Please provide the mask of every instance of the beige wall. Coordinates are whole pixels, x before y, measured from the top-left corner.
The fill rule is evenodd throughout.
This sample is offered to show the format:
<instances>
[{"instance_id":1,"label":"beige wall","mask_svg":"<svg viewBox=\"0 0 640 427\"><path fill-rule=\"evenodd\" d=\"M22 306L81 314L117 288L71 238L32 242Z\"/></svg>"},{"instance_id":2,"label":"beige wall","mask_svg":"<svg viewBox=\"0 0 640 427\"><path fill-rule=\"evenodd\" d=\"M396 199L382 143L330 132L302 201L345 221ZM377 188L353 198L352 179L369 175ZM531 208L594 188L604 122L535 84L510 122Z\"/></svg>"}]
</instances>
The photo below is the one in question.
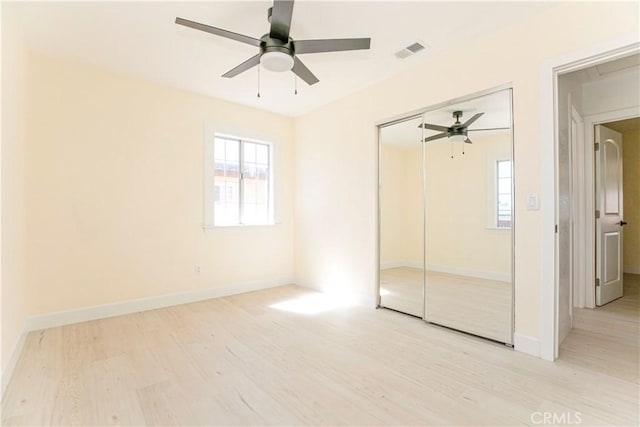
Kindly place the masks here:
<instances>
[{"instance_id":1,"label":"beige wall","mask_svg":"<svg viewBox=\"0 0 640 427\"><path fill-rule=\"evenodd\" d=\"M399 75L305 115L296 121L296 262L296 277L301 284L331 291L359 294L373 301L375 286L376 245L376 163L375 122L447 100L510 82L514 88L515 159L517 165L516 178L516 227L515 290L516 332L533 337L539 337L541 281L541 211L525 210L526 194L540 192L541 173L540 140L543 131L540 127L540 67L551 58L625 36L638 35L637 5L633 3L561 3L515 26L489 34L454 50L441 53ZM334 205L349 206L348 210L327 208ZM331 172L327 174L327 165L331 165Z\"/></svg>"},{"instance_id":2,"label":"beige wall","mask_svg":"<svg viewBox=\"0 0 640 427\"><path fill-rule=\"evenodd\" d=\"M3 11L2 23L2 104L1 193L2 197L1 208L1 273L0 277L1 289L1 344L2 348L1 355L2 372L4 373L13 351L22 333L24 323L27 313L25 279L25 255L27 229L25 192L26 186L26 143L27 71L28 55L20 33L13 19ZM2 386L6 386L6 378L3 377Z\"/></svg>"},{"instance_id":3,"label":"beige wall","mask_svg":"<svg viewBox=\"0 0 640 427\"><path fill-rule=\"evenodd\" d=\"M636 274L640 274L640 128L623 133L623 182L624 194L623 205L624 220L628 223L624 229L624 237L623 246L625 271L632 272Z\"/></svg>"},{"instance_id":4,"label":"beige wall","mask_svg":"<svg viewBox=\"0 0 640 427\"><path fill-rule=\"evenodd\" d=\"M29 77L30 95L28 149L26 159L29 169L27 192L28 231L26 261L31 267L26 281L28 292L28 314L43 313L179 292L255 282L288 282L293 278L292 157L293 153L292 120L281 116L173 89L67 62L32 56ZM203 230L203 159L205 122L212 130L275 142L277 226Z\"/></svg>"},{"instance_id":5,"label":"beige wall","mask_svg":"<svg viewBox=\"0 0 640 427\"><path fill-rule=\"evenodd\" d=\"M489 222L489 191L494 191L492 174L488 169L495 160L510 158L510 133L503 132L488 136L474 136L474 145L468 145L464 156L460 154L460 146L456 144L456 155L454 159L450 158L450 144L444 142L428 143L426 151L427 215L427 265L432 268L482 275L495 274L499 277L508 277L511 269L511 229L494 229ZM412 149L401 146L382 144L381 157L381 267L404 265L423 265L423 242L421 238L423 229L422 153L420 147Z\"/></svg>"},{"instance_id":6,"label":"beige wall","mask_svg":"<svg viewBox=\"0 0 640 427\"><path fill-rule=\"evenodd\" d=\"M472 276L477 275L482 277L487 275L509 279L511 267L511 229L494 229L488 220L489 200L494 198L488 193L495 191L492 173L489 169L497 159L510 159L510 132L502 132L494 135L480 136L474 133L472 145L467 145L462 156L460 143L455 145L454 158L451 160L451 145L445 142L427 144L426 159L427 211L427 264L436 268L455 271Z\"/></svg>"},{"instance_id":7,"label":"beige wall","mask_svg":"<svg viewBox=\"0 0 640 427\"><path fill-rule=\"evenodd\" d=\"M381 268L393 267L398 265L417 266L423 264L423 242L422 238L423 226L422 165L422 152L421 147L411 148L389 144L382 144L381 157L380 238L380 254Z\"/></svg>"}]
</instances>

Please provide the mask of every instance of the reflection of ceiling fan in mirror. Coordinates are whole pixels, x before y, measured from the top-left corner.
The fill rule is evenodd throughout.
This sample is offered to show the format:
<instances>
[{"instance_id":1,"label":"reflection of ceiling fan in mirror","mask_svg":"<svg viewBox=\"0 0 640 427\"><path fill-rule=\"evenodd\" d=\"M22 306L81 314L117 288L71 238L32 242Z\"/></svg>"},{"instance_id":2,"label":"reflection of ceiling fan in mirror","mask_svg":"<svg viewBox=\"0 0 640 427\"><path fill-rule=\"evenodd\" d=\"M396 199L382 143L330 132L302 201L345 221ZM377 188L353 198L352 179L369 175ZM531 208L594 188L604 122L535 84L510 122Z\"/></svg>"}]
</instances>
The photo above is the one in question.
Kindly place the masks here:
<instances>
[{"instance_id":1,"label":"reflection of ceiling fan in mirror","mask_svg":"<svg viewBox=\"0 0 640 427\"><path fill-rule=\"evenodd\" d=\"M418 126L433 130L440 131L441 133L425 138L423 142L427 142L447 137L452 142L459 142L463 141L470 144L473 142L467 136L467 132L480 131L503 130L510 128L508 127L490 128L480 129L468 129L469 126L481 117L485 113L478 113L476 114L464 123L460 123L460 119L463 115L463 111L454 111L453 116L456 120L454 124L449 127L439 125L424 123Z\"/></svg>"}]
</instances>

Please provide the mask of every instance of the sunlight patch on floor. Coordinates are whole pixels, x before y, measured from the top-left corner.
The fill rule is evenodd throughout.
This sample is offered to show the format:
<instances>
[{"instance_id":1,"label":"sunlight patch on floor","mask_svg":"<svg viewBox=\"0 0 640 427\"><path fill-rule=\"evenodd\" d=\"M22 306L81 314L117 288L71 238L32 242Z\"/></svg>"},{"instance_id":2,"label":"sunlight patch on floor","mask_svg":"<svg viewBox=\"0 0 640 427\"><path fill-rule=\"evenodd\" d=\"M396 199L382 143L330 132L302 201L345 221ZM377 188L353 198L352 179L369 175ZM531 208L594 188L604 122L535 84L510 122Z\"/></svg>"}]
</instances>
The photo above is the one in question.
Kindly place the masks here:
<instances>
[{"instance_id":1,"label":"sunlight patch on floor","mask_svg":"<svg viewBox=\"0 0 640 427\"><path fill-rule=\"evenodd\" d=\"M313 293L280 302L269 306L270 308L299 314L310 315L314 315L319 313L326 312L339 308L351 306L354 303L348 298L341 298L337 296L320 293Z\"/></svg>"}]
</instances>

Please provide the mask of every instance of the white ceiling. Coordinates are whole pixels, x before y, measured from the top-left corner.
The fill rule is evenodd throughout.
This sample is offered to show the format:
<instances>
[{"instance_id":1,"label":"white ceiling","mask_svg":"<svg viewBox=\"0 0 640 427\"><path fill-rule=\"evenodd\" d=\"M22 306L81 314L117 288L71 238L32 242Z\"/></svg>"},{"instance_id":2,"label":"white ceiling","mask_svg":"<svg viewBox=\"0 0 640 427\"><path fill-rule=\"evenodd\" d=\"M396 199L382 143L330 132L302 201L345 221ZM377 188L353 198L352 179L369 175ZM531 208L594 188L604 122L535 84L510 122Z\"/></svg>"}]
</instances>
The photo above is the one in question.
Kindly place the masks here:
<instances>
[{"instance_id":1,"label":"white ceiling","mask_svg":"<svg viewBox=\"0 0 640 427\"><path fill-rule=\"evenodd\" d=\"M508 89L462 102L458 102L445 107L426 112L423 120L427 123L450 127L455 122L453 111L462 111L463 115L460 120L463 123L477 113L485 113L470 126L469 130L478 129L511 127L511 112L510 93ZM418 127L422 122L422 118L416 118L381 128L380 139L382 143L404 148L418 148L422 137L422 129ZM502 131L490 131L476 132L470 131L468 135L472 141L486 135ZM435 135L441 132L430 130L425 130L424 137ZM448 142L447 137L429 143Z\"/></svg>"},{"instance_id":2,"label":"white ceiling","mask_svg":"<svg viewBox=\"0 0 640 427\"><path fill-rule=\"evenodd\" d=\"M294 78L292 73L262 72L261 98L257 98L257 68L253 69L233 79L220 78L222 74L257 53L257 48L173 24L176 16L219 27L258 38L268 32L267 11L271 1L161 2L40 2L2 3L3 14L8 8L22 25L28 45L36 52L86 63L124 74L138 76L151 81L287 115L296 116L391 76L419 62L429 60L436 52L463 44L479 34L514 24L543 9L551 6L553 2L490 2L310 1L298 0L294 7L291 34L294 39L372 37L372 50L304 55L299 56L319 79L319 83L311 87L298 80L298 96L293 94ZM404 60L397 59L393 53L417 40L426 43L430 48Z\"/></svg>"},{"instance_id":3,"label":"white ceiling","mask_svg":"<svg viewBox=\"0 0 640 427\"><path fill-rule=\"evenodd\" d=\"M593 66L568 73L560 76L560 80L572 80L581 84L598 82L602 80L627 73L638 73L640 69L640 54L631 54L631 55L602 63Z\"/></svg>"}]
</instances>

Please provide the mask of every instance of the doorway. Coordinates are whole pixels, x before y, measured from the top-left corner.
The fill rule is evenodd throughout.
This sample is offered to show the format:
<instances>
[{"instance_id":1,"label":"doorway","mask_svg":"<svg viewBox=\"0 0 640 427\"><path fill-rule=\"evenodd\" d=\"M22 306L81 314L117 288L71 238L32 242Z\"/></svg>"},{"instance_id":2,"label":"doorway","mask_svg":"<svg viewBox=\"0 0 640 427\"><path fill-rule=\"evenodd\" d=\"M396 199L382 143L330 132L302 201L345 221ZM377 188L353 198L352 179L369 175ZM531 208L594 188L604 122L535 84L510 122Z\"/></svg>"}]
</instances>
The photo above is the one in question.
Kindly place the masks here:
<instances>
[{"instance_id":1,"label":"doorway","mask_svg":"<svg viewBox=\"0 0 640 427\"><path fill-rule=\"evenodd\" d=\"M636 53L559 75L557 88L558 124L556 168L557 188L557 278L556 355L563 359L571 359L590 369L616 370L622 379L637 379L639 318L640 254L638 206L640 202L638 150L640 146L640 97L639 93L640 55Z\"/></svg>"}]
</instances>

